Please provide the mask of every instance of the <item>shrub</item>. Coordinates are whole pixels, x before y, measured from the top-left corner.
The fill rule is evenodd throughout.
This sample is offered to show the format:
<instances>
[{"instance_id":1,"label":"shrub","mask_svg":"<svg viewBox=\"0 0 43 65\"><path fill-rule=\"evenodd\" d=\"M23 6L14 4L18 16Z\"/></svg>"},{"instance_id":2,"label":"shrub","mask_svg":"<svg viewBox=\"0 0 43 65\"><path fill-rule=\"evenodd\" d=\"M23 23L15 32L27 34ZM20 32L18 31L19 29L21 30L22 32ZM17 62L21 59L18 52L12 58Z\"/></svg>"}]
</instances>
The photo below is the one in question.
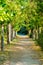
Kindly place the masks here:
<instances>
[{"instance_id":1,"label":"shrub","mask_svg":"<svg viewBox=\"0 0 43 65\"><path fill-rule=\"evenodd\" d=\"M40 35L39 33L38 41L37 39L38 44L42 49L43 51L43 30Z\"/></svg>"}]
</instances>

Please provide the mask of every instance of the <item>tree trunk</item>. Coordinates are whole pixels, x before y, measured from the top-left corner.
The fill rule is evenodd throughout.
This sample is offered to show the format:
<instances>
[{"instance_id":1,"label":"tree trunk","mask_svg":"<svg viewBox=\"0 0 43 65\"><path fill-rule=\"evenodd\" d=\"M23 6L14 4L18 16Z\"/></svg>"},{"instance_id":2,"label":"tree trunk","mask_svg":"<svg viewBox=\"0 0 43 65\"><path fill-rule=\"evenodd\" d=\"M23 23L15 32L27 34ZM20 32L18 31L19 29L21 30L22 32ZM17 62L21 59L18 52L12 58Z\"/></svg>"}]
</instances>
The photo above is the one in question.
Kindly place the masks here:
<instances>
[{"instance_id":1,"label":"tree trunk","mask_svg":"<svg viewBox=\"0 0 43 65\"><path fill-rule=\"evenodd\" d=\"M36 41L38 38L38 29L36 29Z\"/></svg>"},{"instance_id":2,"label":"tree trunk","mask_svg":"<svg viewBox=\"0 0 43 65\"><path fill-rule=\"evenodd\" d=\"M33 38L35 41L35 29L33 29Z\"/></svg>"},{"instance_id":3,"label":"tree trunk","mask_svg":"<svg viewBox=\"0 0 43 65\"><path fill-rule=\"evenodd\" d=\"M11 40L11 24L9 24L9 43Z\"/></svg>"},{"instance_id":4,"label":"tree trunk","mask_svg":"<svg viewBox=\"0 0 43 65\"><path fill-rule=\"evenodd\" d=\"M8 45L11 41L11 24L7 25L7 43Z\"/></svg>"},{"instance_id":5,"label":"tree trunk","mask_svg":"<svg viewBox=\"0 0 43 65\"><path fill-rule=\"evenodd\" d=\"M29 36L29 38L31 34L31 30L28 31Z\"/></svg>"},{"instance_id":6,"label":"tree trunk","mask_svg":"<svg viewBox=\"0 0 43 65\"><path fill-rule=\"evenodd\" d=\"M39 26L37 26L36 35L37 33L36 38L37 40L38 38L40 33L39 29L40 31Z\"/></svg>"},{"instance_id":7,"label":"tree trunk","mask_svg":"<svg viewBox=\"0 0 43 65\"><path fill-rule=\"evenodd\" d=\"M41 33L42 29L42 27L39 27L39 35Z\"/></svg>"},{"instance_id":8,"label":"tree trunk","mask_svg":"<svg viewBox=\"0 0 43 65\"><path fill-rule=\"evenodd\" d=\"M33 29L31 29L31 38L33 38Z\"/></svg>"},{"instance_id":9,"label":"tree trunk","mask_svg":"<svg viewBox=\"0 0 43 65\"><path fill-rule=\"evenodd\" d=\"M13 28L13 40L15 37L15 32Z\"/></svg>"},{"instance_id":10,"label":"tree trunk","mask_svg":"<svg viewBox=\"0 0 43 65\"><path fill-rule=\"evenodd\" d=\"M35 32L35 38L37 41L39 34L39 27L37 25Z\"/></svg>"},{"instance_id":11,"label":"tree trunk","mask_svg":"<svg viewBox=\"0 0 43 65\"><path fill-rule=\"evenodd\" d=\"M1 36L1 51L5 50L4 49L4 26L2 24Z\"/></svg>"},{"instance_id":12,"label":"tree trunk","mask_svg":"<svg viewBox=\"0 0 43 65\"><path fill-rule=\"evenodd\" d=\"M7 25L7 44L10 44L9 37L9 25Z\"/></svg>"},{"instance_id":13,"label":"tree trunk","mask_svg":"<svg viewBox=\"0 0 43 65\"><path fill-rule=\"evenodd\" d=\"M13 28L11 24L11 42L13 39Z\"/></svg>"}]
</instances>

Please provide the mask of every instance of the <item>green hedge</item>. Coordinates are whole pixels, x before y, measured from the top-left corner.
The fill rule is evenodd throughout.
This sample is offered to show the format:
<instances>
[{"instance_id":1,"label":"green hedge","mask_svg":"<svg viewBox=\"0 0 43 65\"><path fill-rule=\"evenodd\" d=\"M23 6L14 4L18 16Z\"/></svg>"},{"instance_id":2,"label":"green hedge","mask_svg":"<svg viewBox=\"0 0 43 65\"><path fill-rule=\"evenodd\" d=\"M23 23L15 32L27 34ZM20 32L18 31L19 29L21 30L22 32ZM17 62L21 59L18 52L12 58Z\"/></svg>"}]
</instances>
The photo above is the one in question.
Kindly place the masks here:
<instances>
[{"instance_id":1,"label":"green hedge","mask_svg":"<svg viewBox=\"0 0 43 65\"><path fill-rule=\"evenodd\" d=\"M38 44L38 46L39 44L42 49L43 51L43 30L40 35L39 33L38 41L37 39Z\"/></svg>"}]
</instances>

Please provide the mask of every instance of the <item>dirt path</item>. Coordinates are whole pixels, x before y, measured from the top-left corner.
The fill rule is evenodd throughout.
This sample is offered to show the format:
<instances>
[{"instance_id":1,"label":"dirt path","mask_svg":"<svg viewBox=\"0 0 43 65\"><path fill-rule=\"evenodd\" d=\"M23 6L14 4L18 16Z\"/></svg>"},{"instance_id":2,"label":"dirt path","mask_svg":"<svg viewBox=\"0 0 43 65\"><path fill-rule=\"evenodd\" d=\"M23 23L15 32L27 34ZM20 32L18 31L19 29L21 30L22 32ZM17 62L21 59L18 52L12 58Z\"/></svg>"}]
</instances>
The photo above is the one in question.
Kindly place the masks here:
<instances>
[{"instance_id":1,"label":"dirt path","mask_svg":"<svg viewBox=\"0 0 43 65\"><path fill-rule=\"evenodd\" d=\"M18 43L17 43L14 45L12 47L10 52L8 52L8 59L4 61L2 65L43 65L43 57L40 56L40 54L43 56L42 52L40 51L38 47L36 47L34 43L35 43L35 42L29 39L21 39L23 40L19 40ZM13 41L13 43L14 43L14 42ZM37 51L37 49L38 49L38 50ZM13 51L12 52L12 50L13 50ZM1 64L0 63L0 65L1 65Z\"/></svg>"}]
</instances>

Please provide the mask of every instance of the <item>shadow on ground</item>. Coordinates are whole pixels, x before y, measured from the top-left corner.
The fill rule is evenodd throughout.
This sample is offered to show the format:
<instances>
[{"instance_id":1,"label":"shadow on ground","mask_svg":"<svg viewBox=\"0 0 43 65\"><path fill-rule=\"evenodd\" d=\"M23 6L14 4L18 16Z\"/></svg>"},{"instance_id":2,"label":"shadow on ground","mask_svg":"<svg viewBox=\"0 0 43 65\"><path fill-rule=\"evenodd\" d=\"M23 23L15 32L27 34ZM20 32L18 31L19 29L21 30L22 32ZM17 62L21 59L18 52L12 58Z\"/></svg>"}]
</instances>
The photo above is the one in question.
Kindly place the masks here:
<instances>
[{"instance_id":1,"label":"shadow on ground","mask_svg":"<svg viewBox=\"0 0 43 65\"><path fill-rule=\"evenodd\" d=\"M24 39L25 40L20 40L14 44L9 45L6 45L4 49L5 51L4 52L0 52L0 65L43 65L43 53L39 48L38 46L35 46L35 41L31 40L32 41L28 40ZM12 42L14 43L14 41Z\"/></svg>"}]
</instances>

